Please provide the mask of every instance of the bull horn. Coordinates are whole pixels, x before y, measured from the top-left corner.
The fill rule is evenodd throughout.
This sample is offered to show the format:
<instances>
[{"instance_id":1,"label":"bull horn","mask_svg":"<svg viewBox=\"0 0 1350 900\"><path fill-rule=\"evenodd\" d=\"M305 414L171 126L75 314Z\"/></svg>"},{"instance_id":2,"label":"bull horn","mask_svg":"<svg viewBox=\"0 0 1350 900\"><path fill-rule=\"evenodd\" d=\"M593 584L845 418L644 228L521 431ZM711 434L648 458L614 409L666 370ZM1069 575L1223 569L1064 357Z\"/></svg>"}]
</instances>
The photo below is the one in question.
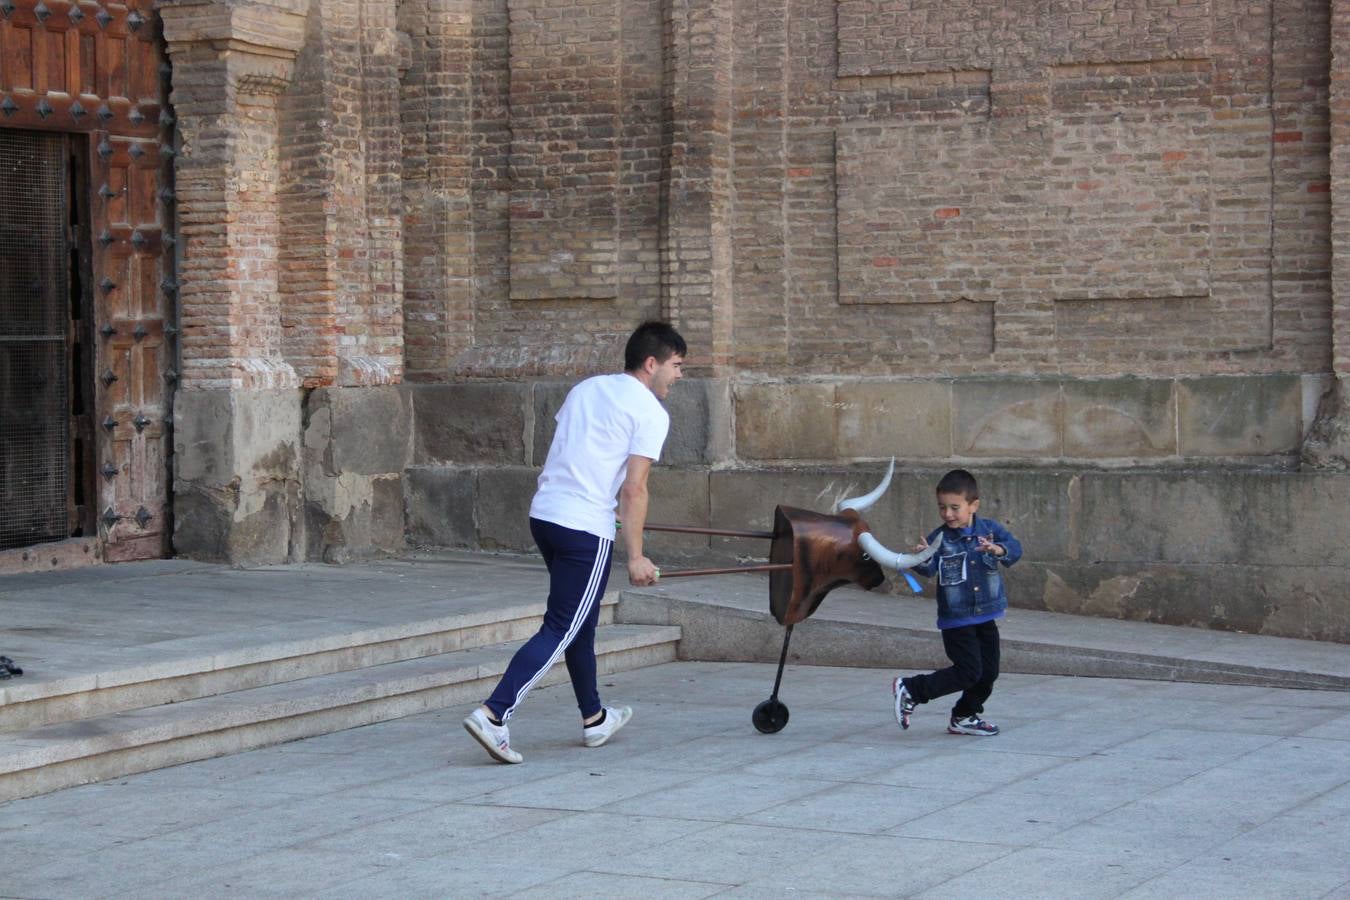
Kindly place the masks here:
<instances>
[{"instance_id":1,"label":"bull horn","mask_svg":"<svg viewBox=\"0 0 1350 900\"><path fill-rule=\"evenodd\" d=\"M889 486L894 468L894 457L892 457L888 470L879 486L869 493L860 497L843 500L836 505L836 510L852 509L858 513L862 513L873 505L885 492Z\"/></svg>"},{"instance_id":2,"label":"bull horn","mask_svg":"<svg viewBox=\"0 0 1350 900\"><path fill-rule=\"evenodd\" d=\"M943 537L939 533L924 551L917 553L899 553L886 548L869 532L864 532L858 535L857 541L862 550L877 563L898 570L908 569L926 562L940 549Z\"/></svg>"}]
</instances>

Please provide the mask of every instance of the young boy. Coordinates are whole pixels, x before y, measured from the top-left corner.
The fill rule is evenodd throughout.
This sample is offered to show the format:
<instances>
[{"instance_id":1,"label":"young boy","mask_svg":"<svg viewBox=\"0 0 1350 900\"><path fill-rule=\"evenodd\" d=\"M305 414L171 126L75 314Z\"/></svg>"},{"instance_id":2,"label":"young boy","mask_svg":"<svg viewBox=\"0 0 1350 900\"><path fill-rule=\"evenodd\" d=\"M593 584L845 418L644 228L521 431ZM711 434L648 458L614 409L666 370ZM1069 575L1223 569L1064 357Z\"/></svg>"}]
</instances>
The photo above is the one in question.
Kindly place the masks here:
<instances>
[{"instance_id":1,"label":"young boy","mask_svg":"<svg viewBox=\"0 0 1350 900\"><path fill-rule=\"evenodd\" d=\"M901 728L908 729L915 706L957 691L963 692L953 708L947 731L953 734L988 736L999 734L997 726L982 719L983 705L991 693L999 668L999 633L995 621L1006 614L1007 599L998 566L1010 566L1022 556L1022 547L1016 538L996 520L976 516L980 504L977 481L967 470L959 469L948 472L936 486L938 510L944 524L927 536L930 544L940 532L943 545L937 554L913 570L927 577L937 576L938 627L942 633L944 649L953 666L930 673L893 680L894 712Z\"/></svg>"}]
</instances>

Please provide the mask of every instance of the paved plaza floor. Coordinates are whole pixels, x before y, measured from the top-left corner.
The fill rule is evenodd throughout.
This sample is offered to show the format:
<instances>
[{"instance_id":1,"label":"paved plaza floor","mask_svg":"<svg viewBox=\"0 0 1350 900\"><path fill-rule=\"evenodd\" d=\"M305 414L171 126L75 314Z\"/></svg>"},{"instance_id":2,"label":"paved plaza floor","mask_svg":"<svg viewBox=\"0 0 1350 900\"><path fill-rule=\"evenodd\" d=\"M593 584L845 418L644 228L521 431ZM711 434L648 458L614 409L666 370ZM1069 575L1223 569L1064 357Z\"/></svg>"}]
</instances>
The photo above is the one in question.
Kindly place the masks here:
<instances>
[{"instance_id":1,"label":"paved plaza floor","mask_svg":"<svg viewBox=\"0 0 1350 900\"><path fill-rule=\"evenodd\" d=\"M1005 674L986 710L1004 731L993 738L949 736L941 702L920 707L911 730L902 733L892 718L888 671L788 666L781 694L792 720L778 735L756 733L749 713L772 689L774 666L742 663L675 663L605 677L603 698L634 707L634 720L605 747L585 749L569 686L534 691L511 723L513 744L526 755L522 766L496 765L460 728L465 706L0 804L0 896L29 898L464 897L909 897L1350 898L1350 692Z\"/></svg>"}]
</instances>

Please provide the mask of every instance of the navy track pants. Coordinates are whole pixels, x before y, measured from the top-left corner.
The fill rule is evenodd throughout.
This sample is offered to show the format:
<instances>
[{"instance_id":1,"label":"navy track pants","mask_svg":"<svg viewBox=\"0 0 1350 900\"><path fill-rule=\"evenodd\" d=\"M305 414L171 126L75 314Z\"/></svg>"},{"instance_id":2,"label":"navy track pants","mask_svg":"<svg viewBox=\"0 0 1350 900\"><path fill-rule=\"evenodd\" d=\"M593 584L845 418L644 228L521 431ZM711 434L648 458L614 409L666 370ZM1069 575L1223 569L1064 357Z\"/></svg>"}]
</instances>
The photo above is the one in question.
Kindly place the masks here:
<instances>
[{"instance_id":1,"label":"navy track pants","mask_svg":"<svg viewBox=\"0 0 1350 900\"><path fill-rule=\"evenodd\" d=\"M594 639L600 606L609 575L612 541L531 517L530 530L549 571L550 587L545 615L541 629L518 650L491 696L484 704L500 722L509 719L530 690L563 654L565 659L579 708L584 719L600 713L601 705L597 685Z\"/></svg>"}]
</instances>

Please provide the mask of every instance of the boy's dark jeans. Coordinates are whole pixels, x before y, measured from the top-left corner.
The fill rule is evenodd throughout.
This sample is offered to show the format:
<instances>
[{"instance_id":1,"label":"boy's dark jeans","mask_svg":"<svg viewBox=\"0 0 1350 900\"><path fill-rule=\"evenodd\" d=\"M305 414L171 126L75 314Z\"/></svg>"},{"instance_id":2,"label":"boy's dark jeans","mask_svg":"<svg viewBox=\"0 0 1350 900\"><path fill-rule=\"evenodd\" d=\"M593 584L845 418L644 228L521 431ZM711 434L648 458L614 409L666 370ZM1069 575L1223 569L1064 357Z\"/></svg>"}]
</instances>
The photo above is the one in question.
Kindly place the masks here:
<instances>
[{"instance_id":1,"label":"boy's dark jeans","mask_svg":"<svg viewBox=\"0 0 1350 900\"><path fill-rule=\"evenodd\" d=\"M954 665L932 673L904 678L904 684L915 701L922 703L959 691L963 692L952 710L953 717L961 718L982 713L984 701L989 697L999 673L1000 647L998 629L995 620L990 622L944 630L942 634L945 652Z\"/></svg>"}]
</instances>

